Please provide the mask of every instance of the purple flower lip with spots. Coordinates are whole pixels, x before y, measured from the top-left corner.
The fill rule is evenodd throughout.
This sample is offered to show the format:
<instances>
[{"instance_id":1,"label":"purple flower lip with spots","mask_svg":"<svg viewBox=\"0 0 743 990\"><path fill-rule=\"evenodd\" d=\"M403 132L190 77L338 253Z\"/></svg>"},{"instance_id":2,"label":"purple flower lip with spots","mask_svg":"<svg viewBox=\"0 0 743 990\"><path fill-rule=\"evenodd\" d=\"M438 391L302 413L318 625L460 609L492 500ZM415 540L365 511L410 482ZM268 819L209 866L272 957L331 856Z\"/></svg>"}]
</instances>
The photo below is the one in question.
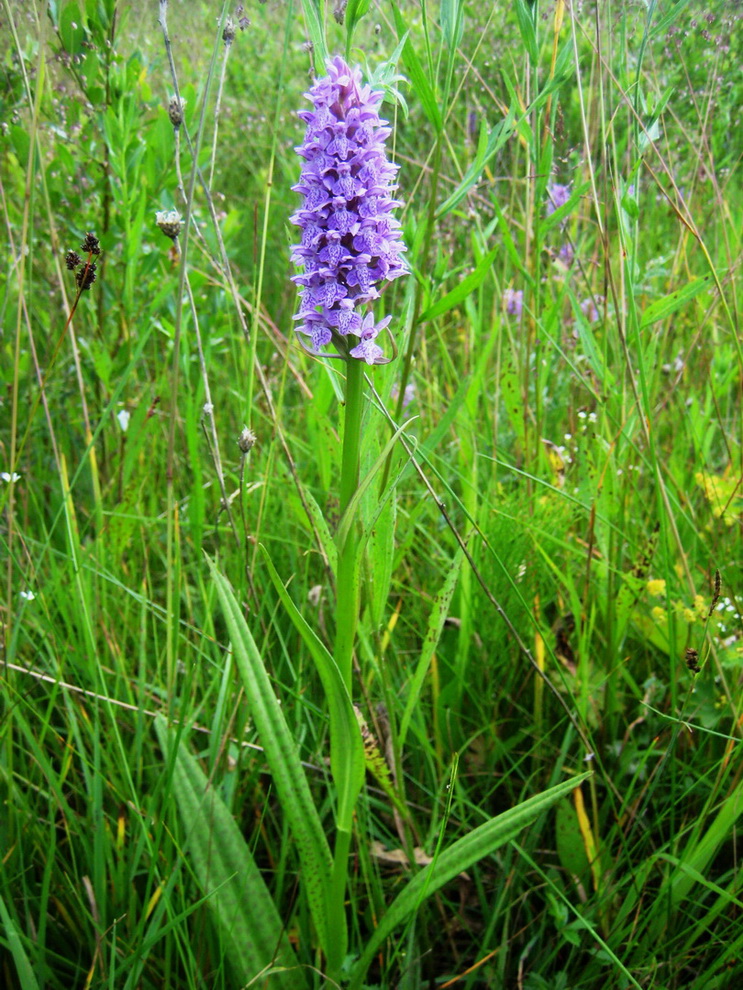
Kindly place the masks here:
<instances>
[{"instance_id":1,"label":"purple flower lip with spots","mask_svg":"<svg viewBox=\"0 0 743 990\"><path fill-rule=\"evenodd\" d=\"M375 323L372 311L364 314L363 308L375 300L386 283L409 272L401 254L406 250L393 209L401 204L393 197L398 166L387 161L384 143L391 132L378 113L383 94L362 84L360 68L351 69L340 56L328 61L328 75L317 81L307 95L314 108L298 112L307 126L304 141L295 151L304 159L299 182L292 188L304 196L302 207L290 218L302 231L300 243L292 247L292 261L305 270L291 279L301 287L297 332L309 336L312 352L320 354L331 341L341 354L365 361L368 365L388 363L376 339L389 323L391 316Z\"/></svg>"}]
</instances>

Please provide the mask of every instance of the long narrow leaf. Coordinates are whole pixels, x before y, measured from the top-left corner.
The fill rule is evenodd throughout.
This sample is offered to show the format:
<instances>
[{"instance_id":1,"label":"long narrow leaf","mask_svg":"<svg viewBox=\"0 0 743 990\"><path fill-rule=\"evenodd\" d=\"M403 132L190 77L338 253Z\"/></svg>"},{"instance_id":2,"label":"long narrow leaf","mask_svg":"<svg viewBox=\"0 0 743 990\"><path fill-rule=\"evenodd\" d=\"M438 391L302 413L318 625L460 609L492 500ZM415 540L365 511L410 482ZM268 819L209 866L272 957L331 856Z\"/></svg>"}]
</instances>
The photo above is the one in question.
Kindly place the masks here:
<instances>
[{"instance_id":1,"label":"long narrow leaf","mask_svg":"<svg viewBox=\"0 0 743 990\"><path fill-rule=\"evenodd\" d=\"M437 133L443 131L443 118L432 86L424 72L417 54L411 42L408 37L403 48L402 61L409 76L415 93L420 102L422 108ZM393 10L398 37L402 37L407 31L405 21L396 4L393 4Z\"/></svg>"},{"instance_id":2,"label":"long narrow leaf","mask_svg":"<svg viewBox=\"0 0 743 990\"><path fill-rule=\"evenodd\" d=\"M449 311L459 304L471 293L481 285L489 271L495 259L499 253L499 249L495 248L483 257L475 269L468 275L452 290L436 303L423 312L419 320L420 323L433 319Z\"/></svg>"},{"instance_id":3,"label":"long narrow leaf","mask_svg":"<svg viewBox=\"0 0 743 990\"><path fill-rule=\"evenodd\" d=\"M237 601L227 581L209 560L210 566L231 640L234 658L241 677L253 718L270 768L281 805L296 843L302 870L302 883L323 950L327 953L329 937L328 912L332 859L323 827L313 801L295 743L274 692L260 654Z\"/></svg>"},{"instance_id":4,"label":"long narrow leaf","mask_svg":"<svg viewBox=\"0 0 743 990\"><path fill-rule=\"evenodd\" d=\"M712 285L712 275L709 274L692 280L680 288L648 305L642 313L640 323L641 330L653 323L670 315L705 289L709 289Z\"/></svg>"},{"instance_id":5,"label":"long narrow leaf","mask_svg":"<svg viewBox=\"0 0 743 990\"><path fill-rule=\"evenodd\" d=\"M158 716L154 724L160 744L168 760L173 762L173 789L187 836L186 852L217 926L237 983L243 986L274 965L291 971L272 971L271 985L288 990L307 986L273 900L241 832L228 809L182 741L174 751L176 740L162 716Z\"/></svg>"},{"instance_id":6,"label":"long narrow leaf","mask_svg":"<svg viewBox=\"0 0 743 990\"><path fill-rule=\"evenodd\" d=\"M337 791L337 827L346 831L351 831L354 805L364 781L365 765L363 742L349 694L335 660L299 612L280 579L265 548L260 546L272 581L286 611L299 633L313 658L325 692L330 712L330 754L331 770Z\"/></svg>"},{"instance_id":7,"label":"long narrow leaf","mask_svg":"<svg viewBox=\"0 0 743 990\"><path fill-rule=\"evenodd\" d=\"M367 969L382 943L407 916L418 907L423 896L429 897L449 881L509 841L544 811L590 776L589 771L551 788L485 823L454 843L427 867L413 878L388 908L370 939L354 971L348 990L359 990Z\"/></svg>"}]
</instances>

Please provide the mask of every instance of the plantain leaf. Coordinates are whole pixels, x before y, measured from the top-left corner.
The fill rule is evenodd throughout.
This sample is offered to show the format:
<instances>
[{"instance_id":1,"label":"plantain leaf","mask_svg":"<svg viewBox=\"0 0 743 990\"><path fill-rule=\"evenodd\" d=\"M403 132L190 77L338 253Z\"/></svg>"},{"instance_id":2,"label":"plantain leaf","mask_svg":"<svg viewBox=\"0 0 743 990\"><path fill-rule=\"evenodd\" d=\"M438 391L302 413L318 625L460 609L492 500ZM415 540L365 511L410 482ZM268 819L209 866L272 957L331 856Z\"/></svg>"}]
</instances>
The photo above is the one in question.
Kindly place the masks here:
<instances>
[{"instance_id":1,"label":"plantain leaf","mask_svg":"<svg viewBox=\"0 0 743 990\"><path fill-rule=\"evenodd\" d=\"M213 916L237 984L243 986L254 980L257 975L276 967L271 974L271 986L288 990L307 986L273 900L241 832L228 809L182 741L177 745L175 734L169 729L163 716L158 715L155 721L156 732L167 761L173 764L173 789L187 836L186 853Z\"/></svg>"},{"instance_id":2,"label":"plantain leaf","mask_svg":"<svg viewBox=\"0 0 743 990\"><path fill-rule=\"evenodd\" d=\"M323 952L328 953L329 939L338 937L330 929L328 921L332 860L324 829L314 804L295 744L282 710L274 692L262 659L240 607L226 579L207 557L232 644L233 654L280 802L296 844L302 871L302 883Z\"/></svg>"},{"instance_id":3,"label":"plantain leaf","mask_svg":"<svg viewBox=\"0 0 743 990\"><path fill-rule=\"evenodd\" d=\"M364 951L355 967L348 990L360 990L368 967L386 938L417 908L424 897L429 897L449 881L481 859L516 837L518 833L544 811L591 775L587 771L523 802L516 807L490 820L455 842L422 871L415 875L386 911L375 931L371 934Z\"/></svg>"}]
</instances>

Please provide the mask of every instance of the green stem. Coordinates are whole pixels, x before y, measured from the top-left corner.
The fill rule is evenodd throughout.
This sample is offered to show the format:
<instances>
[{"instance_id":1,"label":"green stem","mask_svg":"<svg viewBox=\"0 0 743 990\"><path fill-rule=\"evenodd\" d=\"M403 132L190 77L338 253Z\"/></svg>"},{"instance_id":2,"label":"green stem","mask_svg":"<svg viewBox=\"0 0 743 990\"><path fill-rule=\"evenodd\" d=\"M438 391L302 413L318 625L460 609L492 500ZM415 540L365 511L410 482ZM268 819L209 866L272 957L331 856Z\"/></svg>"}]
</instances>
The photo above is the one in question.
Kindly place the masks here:
<instances>
[{"instance_id":1,"label":"green stem","mask_svg":"<svg viewBox=\"0 0 743 990\"><path fill-rule=\"evenodd\" d=\"M352 694L352 658L358 620L359 602L358 573L357 568L358 532L356 526L350 526L342 544L338 548L338 558L336 608L336 635L334 657L348 690ZM359 483L361 417L363 409L363 363L350 359L347 365L344 428L340 488L340 508L341 516L346 512Z\"/></svg>"},{"instance_id":2,"label":"green stem","mask_svg":"<svg viewBox=\"0 0 743 990\"><path fill-rule=\"evenodd\" d=\"M330 890L329 921L329 929L332 934L328 947L328 956L327 961L329 974L334 975L340 972L347 950L347 922L345 910L345 904L349 857L352 833L348 831L338 829L336 833L333 866Z\"/></svg>"},{"instance_id":3,"label":"green stem","mask_svg":"<svg viewBox=\"0 0 743 990\"><path fill-rule=\"evenodd\" d=\"M343 540L338 547L338 559L336 579L336 633L334 657L349 693L352 697L352 662L360 607L359 578L357 564L359 545L359 526L355 524L349 527ZM361 424L363 408L363 363L349 358L346 368L345 408L340 488L340 517L349 510L349 505L359 485ZM336 832L333 868L328 909L331 930L334 936L328 949L328 969L331 974L339 974L347 949L347 923L345 906L351 831L339 828Z\"/></svg>"}]
</instances>

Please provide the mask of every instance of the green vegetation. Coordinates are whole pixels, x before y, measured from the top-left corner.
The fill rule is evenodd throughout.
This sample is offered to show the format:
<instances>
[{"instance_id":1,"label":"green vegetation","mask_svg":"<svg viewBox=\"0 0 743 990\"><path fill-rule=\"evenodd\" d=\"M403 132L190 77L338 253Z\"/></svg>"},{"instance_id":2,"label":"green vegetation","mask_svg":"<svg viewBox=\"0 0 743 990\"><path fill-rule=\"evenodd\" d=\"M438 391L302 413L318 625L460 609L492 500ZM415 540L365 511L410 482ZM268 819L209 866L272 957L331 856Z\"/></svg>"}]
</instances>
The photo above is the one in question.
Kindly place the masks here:
<instances>
[{"instance_id":1,"label":"green vegetation","mask_svg":"<svg viewBox=\"0 0 743 990\"><path fill-rule=\"evenodd\" d=\"M743 901L735 846L743 808L742 359L737 290L743 211L739 174L743 13L736 2L466 4L463 0L270 0L241 8L204 0L135 4L112 0L1 1L0 200L6 247L0 278L0 982L11 990L444 987L540 990L726 990L743 982ZM376 315L391 314L397 359L371 368L315 358L297 345L291 261L304 95L325 54L342 54L385 89L410 274L387 289ZM360 487L349 465L343 398L360 399Z\"/></svg>"}]
</instances>

